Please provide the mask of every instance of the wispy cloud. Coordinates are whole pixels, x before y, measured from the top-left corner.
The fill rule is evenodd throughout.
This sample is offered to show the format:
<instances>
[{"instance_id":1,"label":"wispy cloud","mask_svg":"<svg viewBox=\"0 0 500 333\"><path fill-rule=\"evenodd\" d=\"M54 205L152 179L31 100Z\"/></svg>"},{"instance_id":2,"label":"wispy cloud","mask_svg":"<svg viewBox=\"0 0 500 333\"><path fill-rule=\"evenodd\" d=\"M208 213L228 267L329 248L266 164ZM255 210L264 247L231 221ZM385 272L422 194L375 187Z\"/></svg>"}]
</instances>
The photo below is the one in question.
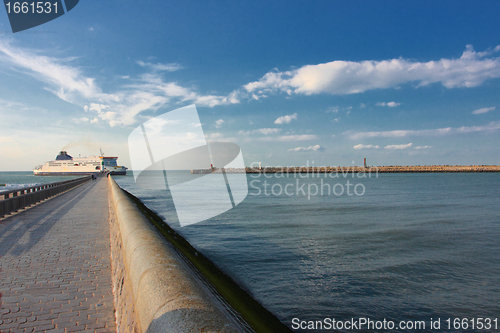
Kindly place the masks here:
<instances>
[{"instance_id":1,"label":"wispy cloud","mask_svg":"<svg viewBox=\"0 0 500 333\"><path fill-rule=\"evenodd\" d=\"M381 148L377 145L370 145L358 144L353 147L353 149L359 150L364 149L377 149Z\"/></svg>"},{"instance_id":2,"label":"wispy cloud","mask_svg":"<svg viewBox=\"0 0 500 333\"><path fill-rule=\"evenodd\" d=\"M193 88L186 88L174 82L165 82L162 77L154 73L149 73L141 76L137 84L126 86L137 91L142 91L151 93L155 95L165 97L169 99L176 99L182 102L188 101L194 103L199 106L204 106L213 107L219 105L223 105L236 104L240 102L237 96L237 92L235 91L226 96L209 94L209 95L198 94Z\"/></svg>"},{"instance_id":3,"label":"wispy cloud","mask_svg":"<svg viewBox=\"0 0 500 333\"><path fill-rule=\"evenodd\" d=\"M425 145L427 146L418 146L414 147L414 149L419 150L425 149L429 149L433 147L431 146Z\"/></svg>"},{"instance_id":4,"label":"wispy cloud","mask_svg":"<svg viewBox=\"0 0 500 333\"><path fill-rule=\"evenodd\" d=\"M482 52L475 52L472 45L468 45L460 58L443 59L424 62L419 62L408 59L398 58L383 60L369 60L357 62L340 60L314 65L307 65L297 69L283 72L276 70L265 74L260 80L246 84L244 88L247 92L258 95L281 92L289 94L302 94L309 95L323 93L337 95L361 93L370 90L396 88L408 83L415 83L417 87L438 83L448 88L467 87L477 87L487 80L500 77L500 58L490 56L494 53L500 51L500 47Z\"/></svg>"},{"instance_id":5,"label":"wispy cloud","mask_svg":"<svg viewBox=\"0 0 500 333\"><path fill-rule=\"evenodd\" d=\"M215 121L215 124L216 128L219 128L225 123L223 119L218 119L220 120Z\"/></svg>"},{"instance_id":6,"label":"wispy cloud","mask_svg":"<svg viewBox=\"0 0 500 333\"><path fill-rule=\"evenodd\" d=\"M0 60L21 69L26 73L41 81L48 83L50 86L48 89L62 99L71 102L75 94L88 98L95 98L107 100L114 99L112 95L103 94L101 90L95 83L95 79L84 76L79 68L67 65L73 59L58 59L34 53L27 50L12 46L9 41L4 40L0 40Z\"/></svg>"},{"instance_id":7,"label":"wispy cloud","mask_svg":"<svg viewBox=\"0 0 500 333\"><path fill-rule=\"evenodd\" d=\"M258 129L250 131L239 131L238 134L248 135L253 134L260 134L267 135L277 133L281 131L281 129L277 128L260 128L262 129Z\"/></svg>"},{"instance_id":8,"label":"wispy cloud","mask_svg":"<svg viewBox=\"0 0 500 333\"><path fill-rule=\"evenodd\" d=\"M86 117L83 117L79 118L74 118L71 120L75 123L88 123L92 124L100 122L99 121L99 119L97 118L90 119Z\"/></svg>"},{"instance_id":9,"label":"wispy cloud","mask_svg":"<svg viewBox=\"0 0 500 333\"><path fill-rule=\"evenodd\" d=\"M257 140L264 141L282 141L286 142L291 141L303 141L316 140L319 138L315 135L284 135L280 136L270 136L258 138Z\"/></svg>"},{"instance_id":10,"label":"wispy cloud","mask_svg":"<svg viewBox=\"0 0 500 333\"><path fill-rule=\"evenodd\" d=\"M211 142L237 142L238 140L237 138L233 137L226 137L224 134L217 132L213 133L207 134L205 136L208 141Z\"/></svg>"},{"instance_id":11,"label":"wispy cloud","mask_svg":"<svg viewBox=\"0 0 500 333\"><path fill-rule=\"evenodd\" d=\"M319 138L315 135L283 135L285 136L280 136L278 137L278 141L302 141L315 140Z\"/></svg>"},{"instance_id":12,"label":"wispy cloud","mask_svg":"<svg viewBox=\"0 0 500 333\"><path fill-rule=\"evenodd\" d=\"M390 145L385 146L384 149L393 150L400 150L410 148L412 145L412 143L407 143L409 144Z\"/></svg>"},{"instance_id":13,"label":"wispy cloud","mask_svg":"<svg viewBox=\"0 0 500 333\"><path fill-rule=\"evenodd\" d=\"M274 123L277 124L287 124L291 122L292 120L296 120L297 118L297 113L293 113L295 114L282 116L276 119Z\"/></svg>"},{"instance_id":14,"label":"wispy cloud","mask_svg":"<svg viewBox=\"0 0 500 333\"><path fill-rule=\"evenodd\" d=\"M179 69L177 64L160 64L142 63L143 67L151 68L153 72L145 74L133 79L134 83L118 87L116 91L111 93L104 93L94 78L84 75L81 69L71 65L75 58L57 58L40 55L41 51L24 49L14 46L8 41L0 40L0 62L7 63L12 67L47 84L46 89L65 101L84 107L86 111L93 111L98 118L107 122L112 126L121 125L125 126L134 124L137 120L137 116L147 110L154 111L169 105L176 105L180 102L192 102L200 106L214 107L218 105L239 104L238 92L235 91L226 96L199 93L193 88L186 88L175 82L165 82L158 72L161 71Z\"/></svg>"},{"instance_id":15,"label":"wispy cloud","mask_svg":"<svg viewBox=\"0 0 500 333\"><path fill-rule=\"evenodd\" d=\"M287 150L290 151L300 152L309 151L318 151L322 152L326 150L326 148L322 147L319 145L313 145L315 146L304 147L300 147L289 149Z\"/></svg>"},{"instance_id":16,"label":"wispy cloud","mask_svg":"<svg viewBox=\"0 0 500 333\"><path fill-rule=\"evenodd\" d=\"M392 101L390 102L380 102L375 104L378 106L385 106L389 107L393 108L391 107L396 107L402 104L397 102Z\"/></svg>"},{"instance_id":17,"label":"wispy cloud","mask_svg":"<svg viewBox=\"0 0 500 333\"><path fill-rule=\"evenodd\" d=\"M482 108L474 110L472 113L473 114L478 115L476 114L481 114L489 112L495 110L496 107L488 107L486 108Z\"/></svg>"},{"instance_id":18,"label":"wispy cloud","mask_svg":"<svg viewBox=\"0 0 500 333\"><path fill-rule=\"evenodd\" d=\"M142 67L148 67L155 71L167 71L171 72L179 70L184 68L179 64L175 63L161 64L163 63L153 63L149 62L137 61L137 65L138 64Z\"/></svg>"},{"instance_id":19,"label":"wispy cloud","mask_svg":"<svg viewBox=\"0 0 500 333\"><path fill-rule=\"evenodd\" d=\"M381 137L392 138L397 137L397 138L413 136L435 136L455 134L459 134L479 132L486 132L495 131L500 129L500 122L494 122L481 126L464 126L456 128L449 127L445 128L432 129L424 130L402 130L384 131L362 132L352 132L348 131L343 133L351 139L355 140L367 138L372 138Z\"/></svg>"}]
</instances>

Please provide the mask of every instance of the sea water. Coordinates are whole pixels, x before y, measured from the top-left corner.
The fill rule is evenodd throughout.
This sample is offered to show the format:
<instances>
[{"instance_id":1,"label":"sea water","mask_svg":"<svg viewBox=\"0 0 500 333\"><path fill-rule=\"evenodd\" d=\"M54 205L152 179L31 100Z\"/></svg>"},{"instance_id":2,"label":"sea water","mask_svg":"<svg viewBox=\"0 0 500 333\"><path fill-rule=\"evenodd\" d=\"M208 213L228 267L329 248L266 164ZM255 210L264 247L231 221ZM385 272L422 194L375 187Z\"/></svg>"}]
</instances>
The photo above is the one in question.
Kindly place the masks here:
<instances>
[{"instance_id":1,"label":"sea water","mask_svg":"<svg viewBox=\"0 0 500 333\"><path fill-rule=\"evenodd\" d=\"M36 186L42 184L57 182L73 179L77 178L82 176L36 176L30 171L23 172L0 172L0 192L11 190L18 189L25 187Z\"/></svg>"},{"instance_id":2,"label":"sea water","mask_svg":"<svg viewBox=\"0 0 500 333\"><path fill-rule=\"evenodd\" d=\"M489 318L492 328L500 328L500 265L500 173L420 174L380 174L365 178L340 174L336 179L326 175L247 175L249 193L246 199L234 208L220 215L190 226L180 227L170 193L164 190L137 187L130 172L128 176L114 177L120 186L137 196L191 242L199 251L203 252L289 327L298 331L310 331L306 327L313 327L315 331L328 331L333 320L352 323L364 318L375 324L391 321L396 325L394 331L415 331L397 328L402 323L413 326L422 321L426 327L422 331L436 331L438 319L442 331L477 331L478 318ZM169 181L181 182L190 179L187 173L169 173ZM375 331L365 325L365 331Z\"/></svg>"}]
</instances>

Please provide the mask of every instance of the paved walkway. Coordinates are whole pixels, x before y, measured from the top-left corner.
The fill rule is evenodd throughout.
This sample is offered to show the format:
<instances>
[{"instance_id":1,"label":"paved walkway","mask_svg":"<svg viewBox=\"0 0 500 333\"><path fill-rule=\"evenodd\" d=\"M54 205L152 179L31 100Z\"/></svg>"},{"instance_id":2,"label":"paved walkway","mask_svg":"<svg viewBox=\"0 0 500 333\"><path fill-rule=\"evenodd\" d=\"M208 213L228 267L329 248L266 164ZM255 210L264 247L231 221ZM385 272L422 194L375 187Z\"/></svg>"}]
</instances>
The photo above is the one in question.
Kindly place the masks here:
<instances>
[{"instance_id":1,"label":"paved walkway","mask_svg":"<svg viewBox=\"0 0 500 333\"><path fill-rule=\"evenodd\" d=\"M2 295L0 309L0 332L73 332L77 331L94 332L115 332L115 324L111 277L108 196L108 184L106 178L101 178L96 181L90 181L68 192L37 206L0 221L0 291Z\"/></svg>"}]
</instances>

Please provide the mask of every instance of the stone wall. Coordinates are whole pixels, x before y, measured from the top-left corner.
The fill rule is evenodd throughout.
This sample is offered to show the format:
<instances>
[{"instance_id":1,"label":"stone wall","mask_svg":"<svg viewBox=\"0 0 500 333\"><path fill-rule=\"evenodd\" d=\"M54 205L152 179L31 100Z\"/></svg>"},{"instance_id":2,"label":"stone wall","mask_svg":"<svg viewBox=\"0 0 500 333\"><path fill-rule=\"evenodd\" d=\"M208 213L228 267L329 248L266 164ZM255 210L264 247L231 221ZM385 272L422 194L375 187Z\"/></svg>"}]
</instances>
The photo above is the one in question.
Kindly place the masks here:
<instances>
[{"instance_id":1,"label":"stone wall","mask_svg":"<svg viewBox=\"0 0 500 333\"><path fill-rule=\"evenodd\" d=\"M143 333L168 332L184 333L193 332L216 332L235 333L240 331L233 320L222 311L218 302L204 288L176 252L169 247L151 223L130 199L118 186L113 179L109 177L110 194L111 228L112 273L118 332L139 332Z\"/></svg>"},{"instance_id":2,"label":"stone wall","mask_svg":"<svg viewBox=\"0 0 500 333\"><path fill-rule=\"evenodd\" d=\"M111 253L112 275L112 281L113 291L117 329L117 333L139 333L140 331L139 323L137 321L134 306L134 301L129 280L126 273L123 258L122 244L120 230L116 218L115 210L110 197L109 200L109 213Z\"/></svg>"}]
</instances>

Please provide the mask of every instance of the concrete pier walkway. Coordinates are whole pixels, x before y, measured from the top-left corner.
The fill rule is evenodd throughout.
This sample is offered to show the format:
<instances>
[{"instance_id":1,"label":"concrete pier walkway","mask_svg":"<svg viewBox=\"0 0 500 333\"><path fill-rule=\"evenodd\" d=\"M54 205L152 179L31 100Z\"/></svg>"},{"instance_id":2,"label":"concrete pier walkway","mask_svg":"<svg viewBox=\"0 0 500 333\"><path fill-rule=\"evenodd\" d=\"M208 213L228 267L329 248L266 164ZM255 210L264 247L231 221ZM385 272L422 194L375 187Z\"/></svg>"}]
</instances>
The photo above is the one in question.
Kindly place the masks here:
<instances>
[{"instance_id":1,"label":"concrete pier walkway","mask_svg":"<svg viewBox=\"0 0 500 333\"><path fill-rule=\"evenodd\" d=\"M98 180L85 183L55 198L0 221L0 293L2 294L0 308L0 332L115 332L115 321L111 277L108 190L107 178L99 178Z\"/></svg>"}]
</instances>

